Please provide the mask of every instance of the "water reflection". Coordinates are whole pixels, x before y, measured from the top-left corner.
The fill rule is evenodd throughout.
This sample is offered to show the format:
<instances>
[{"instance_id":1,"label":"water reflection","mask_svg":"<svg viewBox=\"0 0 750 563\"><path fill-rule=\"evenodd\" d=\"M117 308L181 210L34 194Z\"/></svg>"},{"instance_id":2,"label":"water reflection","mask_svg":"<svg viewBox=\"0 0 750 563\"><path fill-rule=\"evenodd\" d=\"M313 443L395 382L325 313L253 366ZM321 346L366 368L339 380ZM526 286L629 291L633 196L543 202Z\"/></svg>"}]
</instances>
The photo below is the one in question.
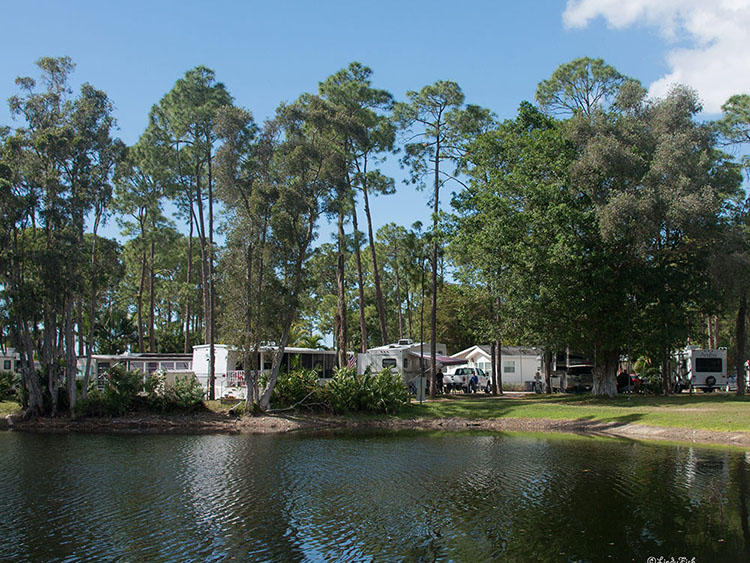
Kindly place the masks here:
<instances>
[{"instance_id":1,"label":"water reflection","mask_svg":"<svg viewBox=\"0 0 750 563\"><path fill-rule=\"evenodd\" d=\"M123 560L147 561L304 560L483 560L645 560L650 556L696 556L698 560L749 561L748 456L740 451L645 444L623 441L549 435L451 434L373 434L349 436L138 436L5 434L0 432L0 542L0 560L44 561Z\"/></svg>"}]
</instances>

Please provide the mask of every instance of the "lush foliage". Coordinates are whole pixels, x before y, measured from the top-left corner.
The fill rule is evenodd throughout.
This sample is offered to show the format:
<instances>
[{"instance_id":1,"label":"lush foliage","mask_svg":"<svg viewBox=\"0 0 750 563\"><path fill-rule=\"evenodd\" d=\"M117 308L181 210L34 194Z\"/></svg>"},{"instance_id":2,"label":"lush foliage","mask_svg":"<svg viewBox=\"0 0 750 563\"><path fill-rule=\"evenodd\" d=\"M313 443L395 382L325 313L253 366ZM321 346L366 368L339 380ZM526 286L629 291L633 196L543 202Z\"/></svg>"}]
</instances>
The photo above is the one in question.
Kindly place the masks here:
<instances>
[{"instance_id":1,"label":"lush foliage","mask_svg":"<svg viewBox=\"0 0 750 563\"><path fill-rule=\"evenodd\" d=\"M326 388L328 404L333 412L340 414L357 413L395 413L408 403L408 392L399 374L394 374L387 368L375 374L368 372L358 376L352 369L344 368L337 370Z\"/></svg>"},{"instance_id":2,"label":"lush foliage","mask_svg":"<svg viewBox=\"0 0 750 563\"><path fill-rule=\"evenodd\" d=\"M106 383L102 392L95 388L90 391L85 398L79 401L76 407L76 413L81 416L120 416L134 409L137 398L143 387L143 375L137 371L130 371L118 366L109 369L106 379Z\"/></svg>"},{"instance_id":3,"label":"lush foliage","mask_svg":"<svg viewBox=\"0 0 750 563\"><path fill-rule=\"evenodd\" d=\"M20 379L17 374L9 371L4 371L0 370L0 401L20 400Z\"/></svg>"},{"instance_id":4,"label":"lush foliage","mask_svg":"<svg viewBox=\"0 0 750 563\"><path fill-rule=\"evenodd\" d=\"M654 377L668 387L671 351L689 341L731 346L730 357L741 370L746 356L750 216L739 173L750 161L741 155L736 163L720 150L725 144L745 149L750 135L750 98L746 93L729 98L717 123L702 122L696 93L677 85L662 99L649 99L642 85L599 59L581 58L563 64L538 85L535 104L521 101L517 115L499 122L490 110L468 103L458 83L445 80L408 92L401 102L375 84L373 70L356 61L321 81L314 93L304 93L261 124L238 104L211 68L189 69L149 111L142 136L129 148L115 138L114 104L105 93L86 83L73 91L71 59L42 57L37 63L38 77L19 77L9 104L15 127L0 127L0 338L19 355L21 401L32 415L57 414L66 410L116 414L129 411L141 389L117 371L105 390L88 396L94 353L189 351L198 342L236 345L246 371L257 374L260 345L271 340L278 345L264 392L250 376L247 401L262 410L313 402L336 412L392 411L400 403L400 384L383 374L359 376L340 371L325 391L304 371L291 378L280 371L284 347L295 344L317 347L333 335L340 367L347 364L348 353L403 338L445 343L451 351L484 342L542 346L548 355L568 347L596 358L594 393L613 394L618 360L624 354L650 358ZM387 153L398 152L409 184L430 190L430 226L386 224L376 231L369 199L394 193L397 183L380 170ZM193 408L201 401L196 381L185 378L166 390L151 381L145 391L155 409ZM119 224L124 243L100 237L99 230L109 219ZM335 242L316 242L324 218L336 221ZM456 187L453 217L443 211L440 199L448 185ZM80 359L86 359L83 386L77 383ZM221 228L226 245L214 238Z\"/></svg>"},{"instance_id":5,"label":"lush foliage","mask_svg":"<svg viewBox=\"0 0 750 563\"><path fill-rule=\"evenodd\" d=\"M325 403L324 391L322 387L318 382L319 374L314 370L293 370L292 372L280 374L273 391L272 400L274 405L278 408L301 407L309 408L315 405L319 406Z\"/></svg>"},{"instance_id":6,"label":"lush foliage","mask_svg":"<svg viewBox=\"0 0 750 563\"><path fill-rule=\"evenodd\" d=\"M343 414L391 414L397 412L408 403L408 392L400 376L387 369L375 374L368 372L358 376L353 369L344 368L335 370L333 378L326 382L320 382L318 373L313 370L298 370L279 374L272 398L275 408L308 409Z\"/></svg>"}]
</instances>

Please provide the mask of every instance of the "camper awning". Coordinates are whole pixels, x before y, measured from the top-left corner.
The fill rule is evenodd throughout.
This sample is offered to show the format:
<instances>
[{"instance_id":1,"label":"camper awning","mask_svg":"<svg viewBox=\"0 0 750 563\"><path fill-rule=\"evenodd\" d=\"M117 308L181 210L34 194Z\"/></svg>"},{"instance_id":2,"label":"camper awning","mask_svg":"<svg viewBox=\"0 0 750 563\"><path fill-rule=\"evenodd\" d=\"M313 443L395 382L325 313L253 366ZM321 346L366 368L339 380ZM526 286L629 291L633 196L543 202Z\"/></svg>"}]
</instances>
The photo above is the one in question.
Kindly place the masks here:
<instances>
[{"instance_id":1,"label":"camper awning","mask_svg":"<svg viewBox=\"0 0 750 563\"><path fill-rule=\"evenodd\" d=\"M466 364L468 360L459 358L455 358L448 356L437 354L436 357L436 363L446 366L451 365L457 365ZM420 357L420 353L418 351L410 350L409 354L418 358ZM426 352L423 356L428 363L431 359L430 353Z\"/></svg>"}]
</instances>

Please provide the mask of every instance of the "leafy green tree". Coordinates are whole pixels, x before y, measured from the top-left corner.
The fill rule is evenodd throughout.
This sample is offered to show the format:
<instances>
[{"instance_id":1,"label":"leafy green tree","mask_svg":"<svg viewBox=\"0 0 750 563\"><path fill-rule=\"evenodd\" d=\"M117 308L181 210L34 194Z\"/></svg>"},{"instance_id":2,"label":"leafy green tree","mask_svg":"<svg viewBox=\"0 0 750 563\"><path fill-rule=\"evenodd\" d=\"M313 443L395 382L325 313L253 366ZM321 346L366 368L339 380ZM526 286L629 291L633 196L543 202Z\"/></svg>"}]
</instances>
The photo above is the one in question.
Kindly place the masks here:
<instances>
[{"instance_id":1,"label":"leafy green tree","mask_svg":"<svg viewBox=\"0 0 750 563\"><path fill-rule=\"evenodd\" d=\"M180 190L180 201L190 220L190 224L196 228L200 244L202 289L206 339L210 347L209 372L209 399L214 399L215 343L215 326L214 311L215 293L213 277L214 261L214 175L213 168L218 137L214 129L218 109L232 104L232 99L224 85L216 81L215 74L211 69L200 66L188 71L175 85L151 110L149 118L149 135L155 142L172 151L173 157L168 161L176 173Z\"/></svg>"},{"instance_id":2,"label":"leafy green tree","mask_svg":"<svg viewBox=\"0 0 750 563\"><path fill-rule=\"evenodd\" d=\"M606 109L615 99L621 86L629 79L601 59L593 59L585 57L575 59L558 67L553 73L550 78L541 82L538 86L536 94L536 99L542 109L553 114L574 114L579 112L585 115L590 115L598 110Z\"/></svg>"},{"instance_id":3,"label":"leafy green tree","mask_svg":"<svg viewBox=\"0 0 750 563\"><path fill-rule=\"evenodd\" d=\"M585 262L592 235L592 218L581 201L570 189L569 169L576 155L575 148L566 138L564 129L559 122L543 114L527 102L522 102L517 119L504 121L496 130L479 136L471 146L465 162L471 182L453 200L457 215L453 220L450 252L458 266L457 277L464 285L487 288L494 309L487 318L490 322L478 327L480 334L494 342L499 336L496 318L503 318L505 341L521 343L531 342L544 348L548 358L554 350L585 343L580 328L588 323L581 306L587 297L585 282L580 275L588 267Z\"/></svg>"},{"instance_id":4,"label":"leafy green tree","mask_svg":"<svg viewBox=\"0 0 750 563\"><path fill-rule=\"evenodd\" d=\"M362 352L366 350L367 334L365 321L364 288L356 208L354 200L354 190L361 190L367 220L370 251L382 345L388 344L387 320L381 284L369 203L369 193L389 194L394 192L394 182L372 166L378 164L378 155L393 149L395 138L395 129L390 119L381 112L391 109L393 102L391 94L384 90L371 88L372 70L355 61L320 84L320 95L336 107L336 118L343 145L345 183L352 198L351 206L360 303L359 311Z\"/></svg>"},{"instance_id":5,"label":"leafy green tree","mask_svg":"<svg viewBox=\"0 0 750 563\"><path fill-rule=\"evenodd\" d=\"M485 130L491 123L490 112L474 105L463 109L464 95L457 83L448 81L439 81L432 85L426 86L418 92L412 91L407 92L407 102L397 103L394 107L394 118L404 132L407 140L402 164L409 167L411 173L410 182L424 188L426 178L431 176L433 192L432 205L432 218L431 305L430 351L431 365L435 366L436 361L438 261L438 248L442 240L440 228L440 190L446 181L457 177L445 170L445 166L451 162L457 163L463 155L466 144L471 136ZM433 368L431 375L430 393L433 399L435 387L434 380L436 374Z\"/></svg>"},{"instance_id":6,"label":"leafy green tree","mask_svg":"<svg viewBox=\"0 0 750 563\"><path fill-rule=\"evenodd\" d=\"M35 78L23 77L15 80L21 92L9 99L11 113L23 123L7 141L11 157L8 190L14 206L7 227L12 239L7 275L10 301L16 328L17 347L22 353L21 363L25 385L29 391L29 415L42 414L44 407L34 368L34 358L38 357L46 374L53 414L58 411L58 389L65 383L70 409L74 409L77 397L76 385L75 312L77 302L79 341L82 337L82 301L87 297L94 302L96 291L88 291L81 275L86 259L84 236L86 217L94 211L96 229L110 196L112 170L120 152L120 144L110 136L114 127L113 108L106 94L85 83L75 98L67 82L74 66L70 58L46 58L37 61L44 89L38 90Z\"/></svg>"},{"instance_id":7,"label":"leafy green tree","mask_svg":"<svg viewBox=\"0 0 750 563\"><path fill-rule=\"evenodd\" d=\"M701 109L695 93L684 87L675 87L665 99L648 102L643 100L620 112L614 120L598 119L593 123L576 123L575 135L586 138L582 156L574 168L573 179L594 204L603 241L620 256L620 264L634 263L638 281L631 300L639 310L640 343L650 356L660 360L664 376L665 392L669 390L669 366L672 350L686 341L690 333L694 311L711 298L709 261L711 250L716 241L724 201L737 191L738 177L724 155L715 150L715 139L710 125L697 123L694 118Z\"/></svg>"},{"instance_id":8,"label":"leafy green tree","mask_svg":"<svg viewBox=\"0 0 750 563\"><path fill-rule=\"evenodd\" d=\"M275 354L267 385L259 398L259 406L264 411L269 409L271 398L292 325L299 314L300 301L306 282L304 266L312 253L311 245L316 235L316 223L332 190L339 180L340 163L330 150L329 122L321 116L318 100L314 96L304 95L290 106L282 106L277 113L283 140L275 156L283 181L279 185L270 220L269 243L272 247L271 256L276 258L272 268L277 274L275 304L277 319L278 348Z\"/></svg>"},{"instance_id":9,"label":"leafy green tree","mask_svg":"<svg viewBox=\"0 0 750 563\"><path fill-rule=\"evenodd\" d=\"M748 285L746 273L750 264L750 241L749 222L746 194L734 202L726 216L729 241L716 255L712 270L719 273L717 280L719 286L730 301L736 303L735 334L736 349L735 354L735 371L738 375L737 382L737 395L742 396L746 393L745 378L740 375L745 373L747 331L746 326L748 293L750 289ZM750 94L733 95L722 107L723 115L717 124L718 131L724 144L740 148L750 141ZM750 158L746 153L740 156L740 165L746 170L750 169Z\"/></svg>"}]
</instances>

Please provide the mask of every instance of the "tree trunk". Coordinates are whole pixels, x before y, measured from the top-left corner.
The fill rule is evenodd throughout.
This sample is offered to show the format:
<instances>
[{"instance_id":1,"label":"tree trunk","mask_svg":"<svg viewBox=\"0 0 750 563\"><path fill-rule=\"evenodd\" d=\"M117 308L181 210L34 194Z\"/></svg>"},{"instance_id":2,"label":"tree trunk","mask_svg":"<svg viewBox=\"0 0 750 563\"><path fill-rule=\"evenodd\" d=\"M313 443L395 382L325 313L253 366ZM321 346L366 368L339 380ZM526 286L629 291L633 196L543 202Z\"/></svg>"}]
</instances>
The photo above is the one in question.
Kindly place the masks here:
<instances>
[{"instance_id":1,"label":"tree trunk","mask_svg":"<svg viewBox=\"0 0 750 563\"><path fill-rule=\"evenodd\" d=\"M366 184L363 187L364 207L368 225L368 237L373 267L373 278L376 295L376 302L380 326L382 345L388 345L387 323L383 296L381 287L379 270L376 250L373 232L371 215L369 205L368 190Z\"/></svg>"},{"instance_id":2,"label":"tree trunk","mask_svg":"<svg viewBox=\"0 0 750 563\"><path fill-rule=\"evenodd\" d=\"M144 343L143 324L143 295L145 290L146 270L146 259L145 240L142 238L143 249L141 259L141 270L139 287L137 301L136 305L137 309L138 337L138 344L139 352L142 353L145 351Z\"/></svg>"},{"instance_id":3,"label":"tree trunk","mask_svg":"<svg viewBox=\"0 0 750 563\"><path fill-rule=\"evenodd\" d=\"M398 264L398 247L397 242L395 248L394 268L396 280L396 297L398 305L398 312L399 334L399 340L403 339L403 323L402 302L400 290L400 278Z\"/></svg>"},{"instance_id":4,"label":"tree trunk","mask_svg":"<svg viewBox=\"0 0 750 563\"><path fill-rule=\"evenodd\" d=\"M439 195L439 173L440 151L440 144L439 127L438 130L435 157L434 185L433 220L432 269L431 276L432 280L431 311L431 346L430 350L431 358L431 373L430 398L435 399L436 361L436 323L437 301L437 277L438 255L438 247Z\"/></svg>"},{"instance_id":5,"label":"tree trunk","mask_svg":"<svg viewBox=\"0 0 750 563\"><path fill-rule=\"evenodd\" d=\"M490 345L491 372L492 384L492 394L497 395L498 386L497 383L497 367L495 351L496 344L493 340Z\"/></svg>"},{"instance_id":6,"label":"tree trunk","mask_svg":"<svg viewBox=\"0 0 750 563\"><path fill-rule=\"evenodd\" d=\"M155 254L155 242L152 238L150 249L149 284L149 351L153 353L156 352L155 333L155 270L154 266Z\"/></svg>"},{"instance_id":7,"label":"tree trunk","mask_svg":"<svg viewBox=\"0 0 750 563\"><path fill-rule=\"evenodd\" d=\"M502 348L501 341L499 338L496 343L497 359L497 392L499 395L503 395L503 391L502 360Z\"/></svg>"},{"instance_id":8,"label":"tree trunk","mask_svg":"<svg viewBox=\"0 0 750 563\"><path fill-rule=\"evenodd\" d=\"M605 395L611 397L616 397L617 391L616 380L619 362L619 352L607 351L597 355L596 365L593 369L593 386L592 393L595 395Z\"/></svg>"},{"instance_id":9,"label":"tree trunk","mask_svg":"<svg viewBox=\"0 0 750 563\"><path fill-rule=\"evenodd\" d=\"M344 247L345 241L344 226L344 218L343 211L340 210L338 214L338 242L337 265L337 290L338 304L337 308L338 328L337 338L338 348L338 364L339 368L343 368L347 366L347 319L345 285L345 262Z\"/></svg>"},{"instance_id":10,"label":"tree trunk","mask_svg":"<svg viewBox=\"0 0 750 563\"><path fill-rule=\"evenodd\" d=\"M355 203L352 198L352 214L354 237L355 254L357 270L358 283L359 305L360 337L360 351L364 354L367 350L368 345L367 338L367 331L365 315L365 308L364 287L360 247L357 214Z\"/></svg>"},{"instance_id":11,"label":"tree trunk","mask_svg":"<svg viewBox=\"0 0 750 563\"><path fill-rule=\"evenodd\" d=\"M41 416L44 411L43 399L41 389L34 362L34 350L30 331L27 322L21 319L21 315L18 313L17 324L21 327L22 337L22 345L20 351L20 355L21 367L24 379L24 383L29 393L29 397L28 408L25 414L25 418L33 416Z\"/></svg>"},{"instance_id":12,"label":"tree trunk","mask_svg":"<svg viewBox=\"0 0 750 563\"><path fill-rule=\"evenodd\" d=\"M551 381L552 351L547 350L544 353L544 360L545 380L546 394L552 394Z\"/></svg>"},{"instance_id":13,"label":"tree trunk","mask_svg":"<svg viewBox=\"0 0 750 563\"><path fill-rule=\"evenodd\" d=\"M76 314L77 322L76 321L77 328L78 356L84 356L85 352L83 335L84 333L83 301L82 298L77 300L77 316ZM96 275L92 272L92 278Z\"/></svg>"},{"instance_id":14,"label":"tree trunk","mask_svg":"<svg viewBox=\"0 0 750 563\"><path fill-rule=\"evenodd\" d=\"M191 320L191 303L192 289L191 285L192 269L192 257L193 235L194 222L193 221L192 212L190 212L188 245L187 250L187 263L185 301L185 314L184 353L192 353L190 324Z\"/></svg>"},{"instance_id":15,"label":"tree trunk","mask_svg":"<svg viewBox=\"0 0 750 563\"><path fill-rule=\"evenodd\" d=\"M66 384L70 414L73 415L76 403L77 395L77 387L76 383L77 367L75 344L74 321L73 317L74 299L72 289L68 288L67 292L65 312L65 366Z\"/></svg>"},{"instance_id":16,"label":"tree trunk","mask_svg":"<svg viewBox=\"0 0 750 563\"><path fill-rule=\"evenodd\" d=\"M91 260L90 261L92 274L90 300L89 305L89 326L86 349L86 361L84 373L82 393L82 399L86 399L90 378L94 340L96 308L97 296L96 255L98 227L101 219L102 211L101 207L97 207L92 233L93 234Z\"/></svg>"},{"instance_id":17,"label":"tree trunk","mask_svg":"<svg viewBox=\"0 0 750 563\"><path fill-rule=\"evenodd\" d=\"M209 144L208 163L208 194L209 216L209 229L208 238L209 242L208 255L209 315L208 323L210 326L209 349L209 380L210 386L208 395L210 400L214 400L215 398L215 298L214 275L213 221L213 189L212 166L212 159L211 150Z\"/></svg>"},{"instance_id":18,"label":"tree trunk","mask_svg":"<svg viewBox=\"0 0 750 563\"><path fill-rule=\"evenodd\" d=\"M407 283L406 300L408 329L409 337L413 338L414 334L413 324L412 305L410 294L410 290Z\"/></svg>"},{"instance_id":19,"label":"tree trunk","mask_svg":"<svg viewBox=\"0 0 750 563\"><path fill-rule=\"evenodd\" d=\"M747 294L743 291L740 301L736 321L736 360L737 388L736 392L737 396L745 396L745 372L746 350L746 327L747 305Z\"/></svg>"},{"instance_id":20,"label":"tree trunk","mask_svg":"<svg viewBox=\"0 0 750 563\"><path fill-rule=\"evenodd\" d=\"M253 283L253 256L254 248L252 242L249 242L246 249L245 256L246 273L245 294L246 305L245 316L245 329L243 361L243 368L245 372L245 380L246 392L245 403L248 408L255 402L254 393L251 393L251 374L253 370L253 355L254 351L253 342L253 302L254 298ZM250 411L246 408L246 412Z\"/></svg>"}]
</instances>

